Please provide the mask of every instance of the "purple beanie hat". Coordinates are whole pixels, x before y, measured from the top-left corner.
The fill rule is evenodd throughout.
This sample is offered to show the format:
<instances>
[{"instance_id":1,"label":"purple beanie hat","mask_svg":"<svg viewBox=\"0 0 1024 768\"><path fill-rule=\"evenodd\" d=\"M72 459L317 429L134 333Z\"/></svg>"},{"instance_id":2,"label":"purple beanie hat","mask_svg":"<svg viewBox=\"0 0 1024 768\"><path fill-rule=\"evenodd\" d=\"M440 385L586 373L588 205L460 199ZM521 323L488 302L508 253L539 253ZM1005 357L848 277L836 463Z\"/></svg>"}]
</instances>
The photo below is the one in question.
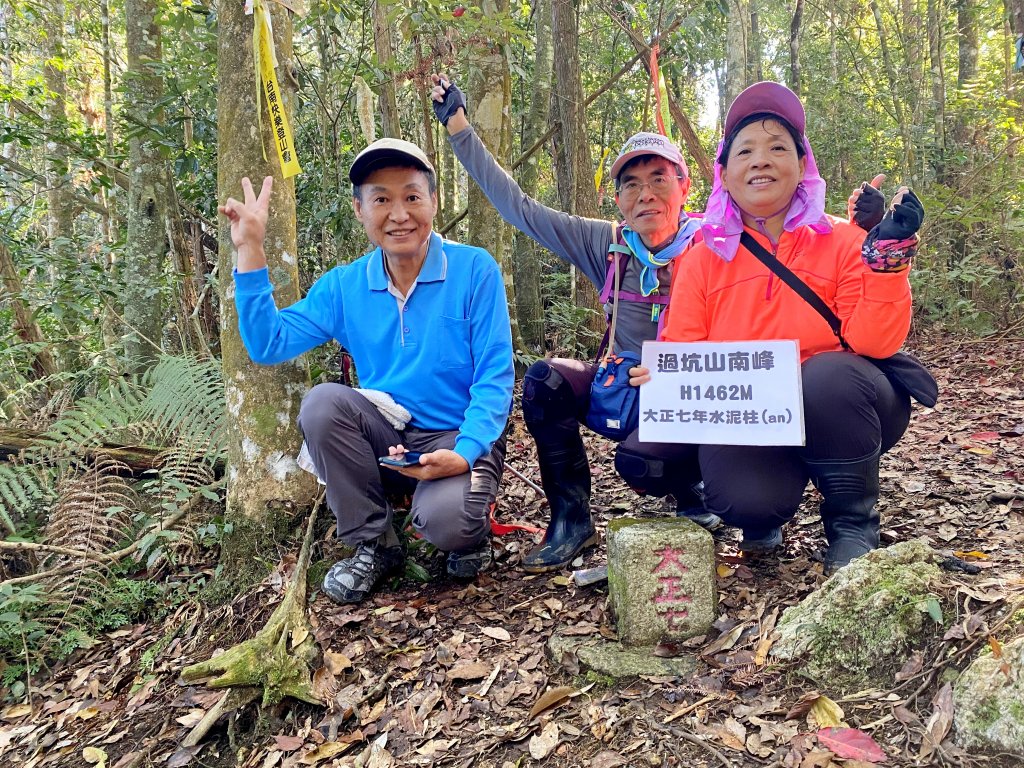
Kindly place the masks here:
<instances>
[{"instance_id":1,"label":"purple beanie hat","mask_svg":"<svg viewBox=\"0 0 1024 768\"><path fill-rule=\"evenodd\" d=\"M770 82L760 82L748 87L735 99L728 112L724 133L727 138L742 119L750 115L762 112L779 116L792 125L801 135L805 152L805 172L793 195L783 225L784 231L793 231L805 225L820 233L829 233L833 227L824 212L826 183L819 175L811 147L806 137L804 111L797 95L781 84ZM721 165L718 160L725 142L724 138L719 144L716 153L714 181L701 227L705 241L711 249L728 262L735 256L744 227L739 209L721 183Z\"/></svg>"}]
</instances>

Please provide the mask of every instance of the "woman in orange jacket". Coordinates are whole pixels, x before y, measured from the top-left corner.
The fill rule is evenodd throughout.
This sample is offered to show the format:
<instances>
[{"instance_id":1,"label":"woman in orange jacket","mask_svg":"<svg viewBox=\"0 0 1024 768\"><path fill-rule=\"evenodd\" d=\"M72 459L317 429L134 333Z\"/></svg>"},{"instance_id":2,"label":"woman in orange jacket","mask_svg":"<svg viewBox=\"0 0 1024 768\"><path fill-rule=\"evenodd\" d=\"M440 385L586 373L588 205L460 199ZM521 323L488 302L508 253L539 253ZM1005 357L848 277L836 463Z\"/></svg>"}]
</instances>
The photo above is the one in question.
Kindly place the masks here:
<instances>
[{"instance_id":1,"label":"woman in orange jacket","mask_svg":"<svg viewBox=\"0 0 1024 768\"><path fill-rule=\"evenodd\" d=\"M743 531L742 551L763 553L782 545L782 526L794 516L809 478L823 494L821 513L827 538L826 571L831 571L878 546L879 455L896 444L909 423L910 405L908 394L894 388L883 372L861 355L880 358L894 354L903 343L911 322L911 298L908 271L924 209L911 191L900 189L884 219L865 236L862 228L824 214L825 183L819 176L805 132L805 113L797 95L778 83L760 82L742 92L729 109L716 164L716 179L702 226L704 241L692 247L674 273L669 315L661 337L663 341L726 341L768 339L798 339L801 352L806 445L798 448L713 445L679 446L680 451L697 450L703 476L705 509ZM822 316L739 242L745 230L819 295L841 321L847 352ZM634 368L632 383L641 384L650 378L647 369Z\"/></svg>"}]
</instances>

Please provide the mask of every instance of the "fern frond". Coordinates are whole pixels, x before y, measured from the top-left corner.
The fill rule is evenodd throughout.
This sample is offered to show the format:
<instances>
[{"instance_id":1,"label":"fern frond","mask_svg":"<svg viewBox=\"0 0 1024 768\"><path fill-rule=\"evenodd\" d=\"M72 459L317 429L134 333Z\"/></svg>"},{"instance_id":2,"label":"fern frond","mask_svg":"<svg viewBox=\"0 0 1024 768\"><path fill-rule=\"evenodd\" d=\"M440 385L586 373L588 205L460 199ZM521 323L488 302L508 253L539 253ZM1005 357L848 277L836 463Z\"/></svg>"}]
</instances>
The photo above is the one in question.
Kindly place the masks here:
<instances>
[{"instance_id":1,"label":"fern frond","mask_svg":"<svg viewBox=\"0 0 1024 768\"><path fill-rule=\"evenodd\" d=\"M56 502L53 506L44 531L43 541L48 544L95 553L105 553L115 549L132 534L132 520L138 509L138 498L124 476L128 474L127 465L105 456L99 456L89 464L74 462L58 485ZM60 556L52 556L43 562L48 569L63 564Z\"/></svg>"},{"instance_id":2,"label":"fern frond","mask_svg":"<svg viewBox=\"0 0 1024 768\"><path fill-rule=\"evenodd\" d=\"M54 474L52 467L27 461L22 456L0 464L0 521L12 534L16 528L16 521L32 514L40 512L48 507L53 496Z\"/></svg>"},{"instance_id":3,"label":"fern frond","mask_svg":"<svg viewBox=\"0 0 1024 768\"><path fill-rule=\"evenodd\" d=\"M219 361L164 355L145 378L146 396L140 407L140 417L153 422L168 436L175 435L179 446L182 440L189 440L211 463L222 455L226 447L225 422L225 397Z\"/></svg>"}]
</instances>

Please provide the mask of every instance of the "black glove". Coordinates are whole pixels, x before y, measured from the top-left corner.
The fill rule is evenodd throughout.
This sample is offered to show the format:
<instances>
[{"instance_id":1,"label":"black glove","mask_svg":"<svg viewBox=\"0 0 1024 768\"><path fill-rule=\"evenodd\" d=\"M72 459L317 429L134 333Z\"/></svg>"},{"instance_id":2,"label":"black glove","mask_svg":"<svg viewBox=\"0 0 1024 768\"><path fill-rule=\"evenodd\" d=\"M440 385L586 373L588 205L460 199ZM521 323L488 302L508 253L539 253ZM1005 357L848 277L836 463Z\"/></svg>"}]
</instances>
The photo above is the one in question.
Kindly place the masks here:
<instances>
[{"instance_id":1,"label":"black glove","mask_svg":"<svg viewBox=\"0 0 1024 768\"><path fill-rule=\"evenodd\" d=\"M869 231L882 220L885 209L885 198L881 191L872 186L867 181L861 184L861 193L854 206L853 213L853 222L865 231Z\"/></svg>"},{"instance_id":2,"label":"black glove","mask_svg":"<svg viewBox=\"0 0 1024 768\"><path fill-rule=\"evenodd\" d=\"M903 240L914 236L923 222L925 214L923 205L913 192L909 190L903 196L901 201L888 211L875 229L874 235L876 240Z\"/></svg>"},{"instance_id":3,"label":"black glove","mask_svg":"<svg viewBox=\"0 0 1024 768\"><path fill-rule=\"evenodd\" d=\"M442 80L441 85L444 89L444 100L441 102L433 101L433 107L436 117L442 125L446 125L449 119L461 108L468 113L466 109L466 101L463 93L454 82L447 82Z\"/></svg>"}]
</instances>

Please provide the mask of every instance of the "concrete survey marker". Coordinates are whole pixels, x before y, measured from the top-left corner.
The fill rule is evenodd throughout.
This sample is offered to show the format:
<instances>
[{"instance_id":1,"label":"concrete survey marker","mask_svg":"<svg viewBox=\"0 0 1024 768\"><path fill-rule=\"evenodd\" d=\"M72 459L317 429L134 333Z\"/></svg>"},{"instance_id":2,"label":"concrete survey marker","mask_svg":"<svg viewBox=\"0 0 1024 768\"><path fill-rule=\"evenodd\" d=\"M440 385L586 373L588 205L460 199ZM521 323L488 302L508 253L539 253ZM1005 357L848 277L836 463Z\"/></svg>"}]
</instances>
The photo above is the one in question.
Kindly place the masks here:
<instances>
[{"instance_id":1,"label":"concrete survey marker","mask_svg":"<svg viewBox=\"0 0 1024 768\"><path fill-rule=\"evenodd\" d=\"M675 642L706 633L716 618L717 606L714 541L710 533L691 521L682 518L647 520L620 518L609 521L607 537L609 594L612 608L616 618L618 638L624 647L653 646L666 642Z\"/></svg>"}]
</instances>

